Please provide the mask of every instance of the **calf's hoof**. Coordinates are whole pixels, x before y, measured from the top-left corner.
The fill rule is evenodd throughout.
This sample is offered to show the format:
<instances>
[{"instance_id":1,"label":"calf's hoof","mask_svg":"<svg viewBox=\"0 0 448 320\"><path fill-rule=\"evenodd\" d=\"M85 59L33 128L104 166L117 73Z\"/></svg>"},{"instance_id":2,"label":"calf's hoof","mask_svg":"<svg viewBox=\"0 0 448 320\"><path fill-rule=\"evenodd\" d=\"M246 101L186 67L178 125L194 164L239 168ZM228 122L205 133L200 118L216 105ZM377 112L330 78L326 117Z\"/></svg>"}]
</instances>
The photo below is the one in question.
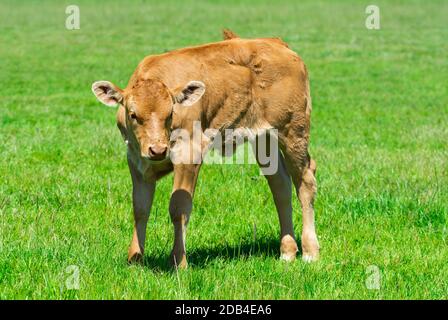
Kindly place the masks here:
<instances>
[{"instance_id":1,"label":"calf's hoof","mask_svg":"<svg viewBox=\"0 0 448 320\"><path fill-rule=\"evenodd\" d=\"M136 253L131 256L128 256L128 263L131 264L139 264L143 262L143 255L140 253Z\"/></svg>"},{"instance_id":2,"label":"calf's hoof","mask_svg":"<svg viewBox=\"0 0 448 320\"><path fill-rule=\"evenodd\" d=\"M131 264L142 263L143 259L143 253L138 250L135 250L135 249L131 247L128 252L128 263Z\"/></svg>"},{"instance_id":3,"label":"calf's hoof","mask_svg":"<svg viewBox=\"0 0 448 320\"><path fill-rule=\"evenodd\" d=\"M305 262L310 263L319 260L319 250L320 250L318 241L316 236L303 236L302 239L302 260Z\"/></svg>"},{"instance_id":4,"label":"calf's hoof","mask_svg":"<svg viewBox=\"0 0 448 320\"><path fill-rule=\"evenodd\" d=\"M307 263L311 263L317 261L319 258L319 254L313 253L303 253L302 258L303 261Z\"/></svg>"},{"instance_id":5,"label":"calf's hoof","mask_svg":"<svg viewBox=\"0 0 448 320\"><path fill-rule=\"evenodd\" d=\"M298 249L296 242L292 236L288 235L285 235L281 240L280 250L281 254L280 259L287 262L291 262L295 260Z\"/></svg>"},{"instance_id":6,"label":"calf's hoof","mask_svg":"<svg viewBox=\"0 0 448 320\"><path fill-rule=\"evenodd\" d=\"M173 268L178 269L186 269L188 265L187 261L186 256L185 254L180 255L176 255L172 253L170 257L170 262Z\"/></svg>"}]
</instances>

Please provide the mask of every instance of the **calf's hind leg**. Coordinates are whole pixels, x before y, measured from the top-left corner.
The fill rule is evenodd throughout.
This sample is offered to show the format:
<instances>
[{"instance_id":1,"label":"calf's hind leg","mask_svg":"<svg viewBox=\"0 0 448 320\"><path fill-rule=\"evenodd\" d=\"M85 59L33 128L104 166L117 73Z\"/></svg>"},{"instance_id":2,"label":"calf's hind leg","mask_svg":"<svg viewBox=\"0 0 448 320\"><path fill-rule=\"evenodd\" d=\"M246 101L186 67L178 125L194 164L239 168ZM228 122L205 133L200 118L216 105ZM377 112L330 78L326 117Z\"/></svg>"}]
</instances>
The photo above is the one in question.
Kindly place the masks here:
<instances>
[{"instance_id":1,"label":"calf's hind leg","mask_svg":"<svg viewBox=\"0 0 448 320\"><path fill-rule=\"evenodd\" d=\"M272 192L278 215L280 224L281 238L280 250L281 254L281 259L289 262L295 260L298 249L294 233L292 213L291 179L286 169L282 155L279 153L279 167L277 172L273 175L267 175L265 176Z\"/></svg>"},{"instance_id":2,"label":"calf's hind leg","mask_svg":"<svg viewBox=\"0 0 448 320\"><path fill-rule=\"evenodd\" d=\"M266 178L272 194L279 218L280 225L281 241L280 245L281 259L289 262L295 260L298 249L294 234L292 215L292 192L291 179L286 168L284 159L279 150L277 157L278 161L278 167L274 174L263 174ZM257 160L263 173L265 173L263 167L257 157Z\"/></svg>"},{"instance_id":3,"label":"calf's hind leg","mask_svg":"<svg viewBox=\"0 0 448 320\"><path fill-rule=\"evenodd\" d=\"M314 200L317 190L317 185L315 177L316 164L309 156L306 146L306 145L298 150L294 148L285 147L285 160L289 172L296 189L297 195L300 201L302 210L302 220L303 224L301 240L302 244L302 259L307 262L316 261L319 257L319 245L315 228ZM291 145L296 147L302 145L299 143L292 143Z\"/></svg>"}]
</instances>

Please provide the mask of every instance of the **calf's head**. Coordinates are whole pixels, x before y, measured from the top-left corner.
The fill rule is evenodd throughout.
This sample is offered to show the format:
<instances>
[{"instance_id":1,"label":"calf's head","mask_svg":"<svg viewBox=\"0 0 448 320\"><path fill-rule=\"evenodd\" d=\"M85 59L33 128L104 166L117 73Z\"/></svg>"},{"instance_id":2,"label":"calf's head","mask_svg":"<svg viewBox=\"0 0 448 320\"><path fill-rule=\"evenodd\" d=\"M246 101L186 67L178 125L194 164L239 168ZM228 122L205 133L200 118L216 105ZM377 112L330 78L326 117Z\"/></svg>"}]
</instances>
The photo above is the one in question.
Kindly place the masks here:
<instances>
[{"instance_id":1,"label":"calf's head","mask_svg":"<svg viewBox=\"0 0 448 320\"><path fill-rule=\"evenodd\" d=\"M190 81L185 86L175 90L170 90L162 81L147 79L145 80L137 81L124 90L107 81L98 81L92 84L92 90L99 101L108 106L114 106L119 105L119 109L117 115L118 126L122 134L129 144L131 148L135 148L140 153L141 157L154 161L164 160L169 154L169 145L171 129L171 122L174 108L178 105L187 107L192 105L200 99L205 91L205 85L199 81Z\"/></svg>"}]
</instances>

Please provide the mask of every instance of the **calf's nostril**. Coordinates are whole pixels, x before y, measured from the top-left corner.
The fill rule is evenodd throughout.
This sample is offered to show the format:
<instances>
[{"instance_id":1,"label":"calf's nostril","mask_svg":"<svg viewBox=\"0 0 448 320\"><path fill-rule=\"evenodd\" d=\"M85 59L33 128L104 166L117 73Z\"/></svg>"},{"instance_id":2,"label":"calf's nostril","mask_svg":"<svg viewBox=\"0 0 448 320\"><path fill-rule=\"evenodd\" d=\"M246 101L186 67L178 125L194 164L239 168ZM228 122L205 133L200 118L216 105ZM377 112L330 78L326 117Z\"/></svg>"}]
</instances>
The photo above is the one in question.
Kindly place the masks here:
<instances>
[{"instance_id":1,"label":"calf's nostril","mask_svg":"<svg viewBox=\"0 0 448 320\"><path fill-rule=\"evenodd\" d=\"M165 146L152 146L150 147L149 148L149 154L151 157L158 156L165 156L167 151L167 147Z\"/></svg>"}]
</instances>

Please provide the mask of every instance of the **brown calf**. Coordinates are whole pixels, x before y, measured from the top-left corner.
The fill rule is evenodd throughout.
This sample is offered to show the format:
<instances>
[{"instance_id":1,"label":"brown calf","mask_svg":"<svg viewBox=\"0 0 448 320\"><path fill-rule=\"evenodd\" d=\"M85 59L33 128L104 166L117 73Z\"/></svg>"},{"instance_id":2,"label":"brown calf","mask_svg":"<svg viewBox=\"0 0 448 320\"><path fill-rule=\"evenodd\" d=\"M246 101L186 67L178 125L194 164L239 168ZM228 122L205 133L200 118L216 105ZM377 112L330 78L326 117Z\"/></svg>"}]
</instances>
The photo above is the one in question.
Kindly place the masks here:
<instances>
[{"instance_id":1,"label":"brown calf","mask_svg":"<svg viewBox=\"0 0 448 320\"><path fill-rule=\"evenodd\" d=\"M300 57L278 38L240 39L232 31L224 31L225 41L180 49L159 55L148 56L138 66L124 90L105 80L93 83L92 90L99 100L109 106L119 105L117 116L118 126L127 144L127 157L133 184L134 233L128 256L129 261L140 260L144 251L146 227L157 180L174 170L174 182L169 211L174 227L174 244L170 260L177 266L186 267L185 233L192 209L192 201L196 182L201 163L184 163L174 164L170 159L170 134L176 129L183 129L192 134L194 121L200 121L202 129L216 129L220 132L230 128L276 129L280 149L278 153L278 170L273 174L266 176L279 216L281 232L281 258L287 261L295 260L297 249L293 228L291 195L293 183L302 208L303 218L302 247L302 257L304 261L318 260L319 246L315 230L313 203L316 191L315 164L308 152L310 125L311 102L307 70ZM202 151L206 149L205 139L201 143Z\"/></svg>"}]
</instances>

